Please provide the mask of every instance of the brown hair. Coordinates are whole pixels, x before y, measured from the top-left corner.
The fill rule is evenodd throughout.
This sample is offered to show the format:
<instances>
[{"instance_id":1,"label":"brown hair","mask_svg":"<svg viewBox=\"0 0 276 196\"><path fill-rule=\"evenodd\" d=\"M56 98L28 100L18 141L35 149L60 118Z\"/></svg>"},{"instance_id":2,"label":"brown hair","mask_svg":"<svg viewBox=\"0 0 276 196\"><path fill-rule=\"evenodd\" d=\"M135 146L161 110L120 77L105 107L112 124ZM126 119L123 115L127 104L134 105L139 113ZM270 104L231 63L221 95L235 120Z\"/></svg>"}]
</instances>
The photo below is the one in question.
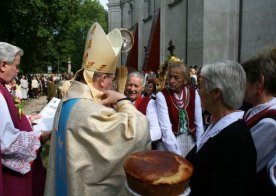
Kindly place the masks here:
<instances>
[{"instance_id":1,"label":"brown hair","mask_svg":"<svg viewBox=\"0 0 276 196\"><path fill-rule=\"evenodd\" d=\"M252 83L256 82L260 77L262 74L264 77L264 88L269 92L272 94L276 94L276 48L272 48L274 49L269 49L265 51L257 56L243 63L242 64L243 67L246 73L247 80Z\"/></svg>"}]
</instances>

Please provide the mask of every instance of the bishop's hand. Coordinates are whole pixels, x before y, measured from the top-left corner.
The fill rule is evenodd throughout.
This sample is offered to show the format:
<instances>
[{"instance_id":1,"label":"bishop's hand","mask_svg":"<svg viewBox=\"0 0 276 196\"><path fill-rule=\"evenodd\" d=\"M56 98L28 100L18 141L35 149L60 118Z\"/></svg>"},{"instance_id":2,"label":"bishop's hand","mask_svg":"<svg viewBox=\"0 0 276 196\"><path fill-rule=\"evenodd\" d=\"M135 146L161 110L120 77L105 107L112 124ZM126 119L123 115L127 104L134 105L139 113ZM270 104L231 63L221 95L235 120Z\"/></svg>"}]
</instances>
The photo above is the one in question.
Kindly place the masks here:
<instances>
[{"instance_id":1,"label":"bishop's hand","mask_svg":"<svg viewBox=\"0 0 276 196\"><path fill-rule=\"evenodd\" d=\"M107 105L112 105L116 103L117 103L118 100L126 98L127 97L123 94L112 90L108 90L103 92L105 94L103 94L101 103L104 105L109 106Z\"/></svg>"}]
</instances>

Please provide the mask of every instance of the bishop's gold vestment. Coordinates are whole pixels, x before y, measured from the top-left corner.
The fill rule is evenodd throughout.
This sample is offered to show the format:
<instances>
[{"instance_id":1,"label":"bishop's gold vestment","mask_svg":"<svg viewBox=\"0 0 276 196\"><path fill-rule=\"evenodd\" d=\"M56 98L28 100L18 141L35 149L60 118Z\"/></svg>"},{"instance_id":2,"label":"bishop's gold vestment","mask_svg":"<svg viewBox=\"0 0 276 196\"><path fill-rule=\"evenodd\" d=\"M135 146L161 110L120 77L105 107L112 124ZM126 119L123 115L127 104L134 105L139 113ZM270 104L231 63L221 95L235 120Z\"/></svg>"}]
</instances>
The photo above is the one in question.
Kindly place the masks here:
<instances>
[{"instance_id":1,"label":"bishop's gold vestment","mask_svg":"<svg viewBox=\"0 0 276 196\"><path fill-rule=\"evenodd\" d=\"M128 154L139 151L150 150L150 136L148 124L146 117L136 109L134 105L129 101L125 100L118 102L116 111L112 108L106 107L99 103L102 92L95 89L91 91L88 85L74 81L63 101L65 101L76 98L80 99L73 107L70 113L66 126L66 136L64 141L58 141L58 145L66 148L66 163L58 163L66 165L67 191L67 195L83 196L114 195L125 195L125 188L124 184L126 180L123 168L123 164ZM56 131L53 130L51 142L50 152L45 191L45 196L52 196L56 195L56 138Z\"/></svg>"}]
</instances>

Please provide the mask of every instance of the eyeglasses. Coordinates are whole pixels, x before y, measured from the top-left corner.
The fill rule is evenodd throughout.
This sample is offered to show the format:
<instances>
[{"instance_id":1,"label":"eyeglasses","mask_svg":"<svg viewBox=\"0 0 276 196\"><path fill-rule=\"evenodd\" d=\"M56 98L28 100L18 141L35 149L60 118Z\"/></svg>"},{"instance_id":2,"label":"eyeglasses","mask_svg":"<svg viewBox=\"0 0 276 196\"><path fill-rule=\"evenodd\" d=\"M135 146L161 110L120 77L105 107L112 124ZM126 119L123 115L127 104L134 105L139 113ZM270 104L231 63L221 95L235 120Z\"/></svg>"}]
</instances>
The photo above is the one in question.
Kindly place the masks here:
<instances>
[{"instance_id":1,"label":"eyeglasses","mask_svg":"<svg viewBox=\"0 0 276 196\"><path fill-rule=\"evenodd\" d=\"M115 75L113 74L108 74L107 77L112 78L112 81L115 81Z\"/></svg>"}]
</instances>

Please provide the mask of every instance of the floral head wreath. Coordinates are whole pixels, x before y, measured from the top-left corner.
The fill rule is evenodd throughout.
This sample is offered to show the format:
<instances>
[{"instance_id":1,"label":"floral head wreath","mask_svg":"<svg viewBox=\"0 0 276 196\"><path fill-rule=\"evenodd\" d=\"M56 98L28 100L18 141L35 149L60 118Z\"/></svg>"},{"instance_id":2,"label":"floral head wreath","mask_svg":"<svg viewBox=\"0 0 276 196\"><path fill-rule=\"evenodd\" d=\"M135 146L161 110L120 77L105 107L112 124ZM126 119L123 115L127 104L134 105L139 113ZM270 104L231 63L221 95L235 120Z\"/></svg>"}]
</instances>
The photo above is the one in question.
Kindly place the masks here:
<instances>
[{"instance_id":1,"label":"floral head wreath","mask_svg":"<svg viewBox=\"0 0 276 196\"><path fill-rule=\"evenodd\" d=\"M179 64L183 63L183 60L174 56L174 55L171 56L167 58L169 59L167 59L163 62L162 63L160 69L159 77L160 83L160 89L164 88L166 84L165 85L166 81L166 78L169 67L174 64Z\"/></svg>"},{"instance_id":2,"label":"floral head wreath","mask_svg":"<svg viewBox=\"0 0 276 196\"><path fill-rule=\"evenodd\" d=\"M170 56L167 60L164 60L166 61L162 63L161 69L161 73L160 73L162 77L165 77L166 75L166 73L170 65L183 63L183 59L178 58L174 56Z\"/></svg>"},{"instance_id":3,"label":"floral head wreath","mask_svg":"<svg viewBox=\"0 0 276 196\"><path fill-rule=\"evenodd\" d=\"M174 64L183 63L183 59L178 58L174 56L172 56L167 60L168 61L164 63L167 63L169 65Z\"/></svg>"}]
</instances>

